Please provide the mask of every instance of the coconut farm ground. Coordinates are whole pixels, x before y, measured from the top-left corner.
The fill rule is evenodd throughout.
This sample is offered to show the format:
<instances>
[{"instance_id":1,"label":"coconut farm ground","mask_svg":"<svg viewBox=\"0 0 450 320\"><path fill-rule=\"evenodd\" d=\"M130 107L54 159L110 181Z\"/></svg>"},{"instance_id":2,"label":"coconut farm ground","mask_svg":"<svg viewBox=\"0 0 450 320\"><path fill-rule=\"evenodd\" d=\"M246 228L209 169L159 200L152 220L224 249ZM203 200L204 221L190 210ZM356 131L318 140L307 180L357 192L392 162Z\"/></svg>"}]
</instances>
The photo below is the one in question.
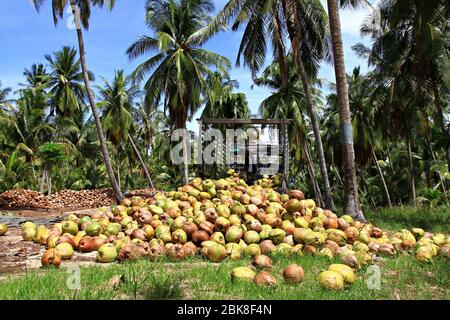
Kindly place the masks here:
<instances>
[{"instance_id":1,"label":"coconut farm ground","mask_svg":"<svg viewBox=\"0 0 450 320\"><path fill-rule=\"evenodd\" d=\"M36 243L23 241L20 228L11 221L33 220L44 223L53 223L63 220L71 211L58 210L54 211L26 210L16 212L2 211L0 218L10 221L12 226L6 235L0 238L0 299L137 299L144 300L167 299L343 299L450 299L450 264L448 259L436 259L429 263L419 262L410 254L405 253L390 257L378 257L373 264L379 267L380 282L372 280L378 270L363 268L356 271L356 282L342 290L334 291L324 289L317 283L317 275L332 263L340 263L338 258L330 259L325 257L308 255L287 257L278 255L272 256L273 266L271 272L277 280L276 287L260 287L251 282L231 281L229 273L235 267L251 265L251 257L244 257L238 261L226 260L219 263L212 263L199 255L175 262L163 256L154 261L144 260L128 261L120 263L104 264L95 263L95 253L76 253L71 260L63 261L60 268L42 268L40 260L45 248ZM396 230L418 226L432 232L442 232L448 234L450 230L449 212L445 210L421 209L404 207L399 208L376 210L367 212L368 219L374 224L386 230ZM305 274L303 281L298 284L289 284L283 281L282 270L293 262L303 266ZM95 210L75 211L80 216L94 212Z\"/></svg>"}]
</instances>

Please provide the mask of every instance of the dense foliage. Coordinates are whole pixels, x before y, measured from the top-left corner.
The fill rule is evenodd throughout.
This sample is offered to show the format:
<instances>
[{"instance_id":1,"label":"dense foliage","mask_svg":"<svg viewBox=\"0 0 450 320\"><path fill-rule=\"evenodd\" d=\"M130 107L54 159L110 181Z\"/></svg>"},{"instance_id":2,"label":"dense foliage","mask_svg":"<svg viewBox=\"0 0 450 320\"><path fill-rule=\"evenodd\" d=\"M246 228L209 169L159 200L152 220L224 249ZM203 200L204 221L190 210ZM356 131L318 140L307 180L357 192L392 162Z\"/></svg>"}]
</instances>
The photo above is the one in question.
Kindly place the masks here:
<instances>
[{"instance_id":1,"label":"dense foliage","mask_svg":"<svg viewBox=\"0 0 450 320\"><path fill-rule=\"evenodd\" d=\"M227 75L231 64L226 58L202 48L204 43L233 19L233 30L245 25L239 56L251 70L255 85L268 87L273 93L260 104L259 116L266 118L294 118L288 133L291 144L291 170L294 186L303 190L320 203L326 202L319 146L314 130L316 115L327 174L333 199L337 206L342 206L343 188L342 154L338 96L334 84L326 84L316 77L320 64L329 58L329 29L324 8L316 1L304 1L296 8L293 1L272 1L270 6L264 5L265 1L230 1L215 18L213 1L181 0L149 0L146 5L146 20L151 35L141 37L127 49L130 59L153 53L131 76L118 71L113 79L98 83L95 89L97 105L119 184L124 191L149 185L130 139L134 142L157 188L165 189L181 184L183 177L183 168L172 165L170 157L170 136L172 129L185 127L195 112L204 107L202 117L217 118L246 118L251 117L245 94L237 92L238 83ZM362 35L371 36L372 46L356 45L352 49L369 63L370 72L364 75L357 67L347 77L360 201L365 208L409 204L431 207L448 206L450 181L449 76L449 5L446 1L382 0L371 12L361 30ZM65 188L77 189L109 187L108 176L99 146L99 142L83 79L81 62L76 48L64 47L24 70L24 82L17 93L0 86L0 191L15 188L26 188L49 192ZM303 39L292 31L292 20L302 14ZM276 59L263 71L269 43ZM298 72L293 63L302 62L304 74ZM196 168L192 165L189 171L193 177ZM88 16L83 16L83 23L88 23ZM90 80L95 80L94 74L89 72Z\"/></svg>"}]
</instances>

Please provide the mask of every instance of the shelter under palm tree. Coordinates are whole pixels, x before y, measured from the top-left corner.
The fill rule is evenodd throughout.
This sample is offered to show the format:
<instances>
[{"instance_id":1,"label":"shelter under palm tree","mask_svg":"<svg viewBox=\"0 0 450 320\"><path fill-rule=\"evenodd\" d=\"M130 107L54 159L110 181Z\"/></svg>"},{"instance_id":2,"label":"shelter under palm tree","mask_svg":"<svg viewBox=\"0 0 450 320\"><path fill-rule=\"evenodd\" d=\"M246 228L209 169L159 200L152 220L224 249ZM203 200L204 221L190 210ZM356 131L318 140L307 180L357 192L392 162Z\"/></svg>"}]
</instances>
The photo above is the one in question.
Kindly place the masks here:
<instances>
[{"instance_id":1,"label":"shelter under palm tree","mask_svg":"<svg viewBox=\"0 0 450 320\"><path fill-rule=\"evenodd\" d=\"M236 137L235 135L232 141L225 139L226 142L220 141L213 141L218 154L216 158L220 160L209 165L201 155L199 167L202 176L208 175L212 177L216 176L220 173L219 166L229 169L233 169L251 181L259 176L266 174L282 174L282 189L287 192L289 181L289 150L288 127L293 120L291 119L197 119L199 126L199 142L202 147L196 150L203 151L208 130L214 128L226 133L226 129L241 129L245 130L251 128L255 129L255 132L262 133L259 131L268 129L269 135L264 139L259 136L252 140L245 136L243 140L245 145L235 145ZM224 161L228 155L227 152L234 156L242 156L244 161L230 162ZM270 164L278 163L276 172L268 172ZM273 152L274 148L278 148L278 152L275 156ZM265 148L265 152L261 153L261 147Z\"/></svg>"}]
</instances>

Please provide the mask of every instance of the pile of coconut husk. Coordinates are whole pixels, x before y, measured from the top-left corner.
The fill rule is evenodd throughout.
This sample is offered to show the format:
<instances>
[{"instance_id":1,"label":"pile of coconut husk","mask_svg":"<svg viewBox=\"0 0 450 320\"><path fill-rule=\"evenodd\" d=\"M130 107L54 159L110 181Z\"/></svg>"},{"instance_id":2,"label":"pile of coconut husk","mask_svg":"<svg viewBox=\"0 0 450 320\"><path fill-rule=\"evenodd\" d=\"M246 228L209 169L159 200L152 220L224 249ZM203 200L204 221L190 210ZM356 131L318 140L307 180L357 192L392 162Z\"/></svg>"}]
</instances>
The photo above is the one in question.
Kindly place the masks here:
<instances>
[{"instance_id":1,"label":"pile of coconut husk","mask_svg":"<svg viewBox=\"0 0 450 320\"><path fill-rule=\"evenodd\" d=\"M116 203L115 195L112 189L102 189L82 190L78 191L72 190L62 190L49 196L48 196L36 191L25 189L13 189L0 194L0 208L9 209L48 209L71 208L96 208L104 206L110 206ZM152 198L157 191L153 189L143 189L131 191L128 195L131 196L139 196L143 198Z\"/></svg>"}]
</instances>

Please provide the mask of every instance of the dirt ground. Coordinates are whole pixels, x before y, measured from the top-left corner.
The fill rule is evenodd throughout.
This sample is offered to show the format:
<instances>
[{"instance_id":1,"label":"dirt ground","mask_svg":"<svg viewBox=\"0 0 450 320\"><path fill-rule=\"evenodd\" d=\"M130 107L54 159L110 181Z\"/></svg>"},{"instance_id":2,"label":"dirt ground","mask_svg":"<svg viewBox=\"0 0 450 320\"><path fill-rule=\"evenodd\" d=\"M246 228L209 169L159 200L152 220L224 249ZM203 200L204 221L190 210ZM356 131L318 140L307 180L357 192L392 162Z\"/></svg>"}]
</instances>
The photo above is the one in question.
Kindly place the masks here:
<instances>
[{"instance_id":1,"label":"dirt ground","mask_svg":"<svg viewBox=\"0 0 450 320\"><path fill-rule=\"evenodd\" d=\"M6 274L17 273L21 273L27 270L41 267L40 259L45 250L45 247L30 241L24 241L21 234L20 224L28 220L41 224L49 225L63 220L68 215L72 213L79 215L89 215L96 211L96 209L80 209L66 208L68 209L48 210L32 210L0 211L0 223L8 223L9 229L5 236L0 236L0 281ZM67 265L72 264L82 265L83 264L92 264L95 260L95 254L81 254L76 252L73 258L69 261L63 263Z\"/></svg>"}]
</instances>

